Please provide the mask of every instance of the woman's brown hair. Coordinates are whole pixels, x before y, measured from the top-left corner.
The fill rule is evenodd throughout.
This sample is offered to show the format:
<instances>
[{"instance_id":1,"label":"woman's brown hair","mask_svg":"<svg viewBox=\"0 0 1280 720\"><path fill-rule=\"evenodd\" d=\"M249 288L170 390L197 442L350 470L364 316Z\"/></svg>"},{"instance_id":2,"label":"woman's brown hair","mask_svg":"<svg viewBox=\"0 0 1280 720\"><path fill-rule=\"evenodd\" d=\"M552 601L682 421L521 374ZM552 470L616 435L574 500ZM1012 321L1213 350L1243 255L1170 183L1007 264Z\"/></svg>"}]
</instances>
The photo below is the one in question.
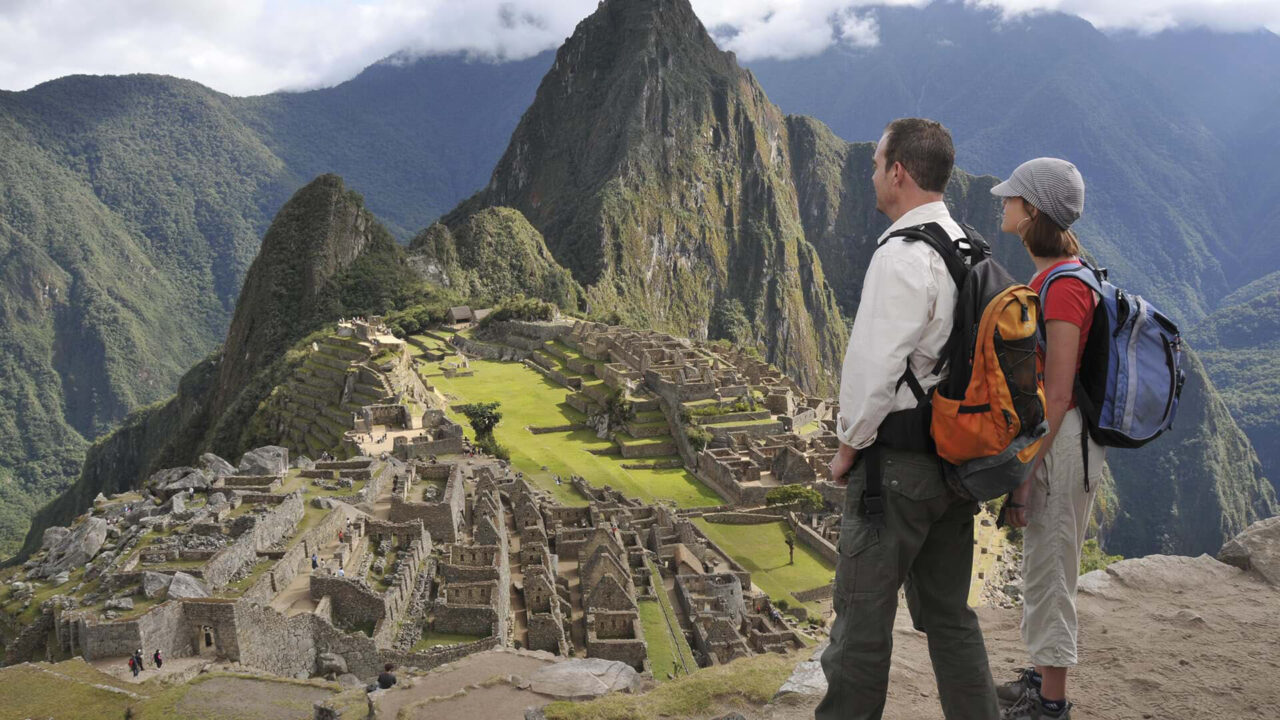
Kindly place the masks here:
<instances>
[{"instance_id":1,"label":"woman's brown hair","mask_svg":"<svg viewBox=\"0 0 1280 720\"><path fill-rule=\"evenodd\" d=\"M1070 229L1063 229L1046 213L1040 211L1024 198L1020 198L1028 215L1031 219L1026 231L1022 235L1023 242L1033 256L1043 258L1054 258L1080 255L1079 241Z\"/></svg>"}]
</instances>

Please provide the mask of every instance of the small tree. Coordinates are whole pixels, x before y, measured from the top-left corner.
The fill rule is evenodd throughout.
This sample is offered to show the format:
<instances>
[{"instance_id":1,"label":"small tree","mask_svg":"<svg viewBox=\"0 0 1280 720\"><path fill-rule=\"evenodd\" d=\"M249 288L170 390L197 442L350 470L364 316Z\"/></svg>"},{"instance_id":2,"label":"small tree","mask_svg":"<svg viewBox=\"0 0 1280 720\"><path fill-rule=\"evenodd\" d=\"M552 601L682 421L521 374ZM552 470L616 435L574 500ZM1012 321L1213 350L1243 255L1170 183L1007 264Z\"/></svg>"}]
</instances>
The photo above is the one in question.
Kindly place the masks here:
<instances>
[{"instance_id":1,"label":"small tree","mask_svg":"<svg viewBox=\"0 0 1280 720\"><path fill-rule=\"evenodd\" d=\"M811 487L791 484L772 489L766 495L766 505L770 506L779 505L796 505L797 510L804 512L815 512L823 507L823 499L820 493Z\"/></svg>"},{"instance_id":2,"label":"small tree","mask_svg":"<svg viewBox=\"0 0 1280 720\"><path fill-rule=\"evenodd\" d=\"M789 551L789 565L794 565L794 552L796 540L795 532L788 528L784 533L784 540L788 547Z\"/></svg>"},{"instance_id":3,"label":"small tree","mask_svg":"<svg viewBox=\"0 0 1280 720\"><path fill-rule=\"evenodd\" d=\"M473 403L457 405L455 409L466 416L476 434L478 442L486 438L492 438L493 430L500 421L502 416L499 411L500 403L495 402L487 403Z\"/></svg>"}]
</instances>

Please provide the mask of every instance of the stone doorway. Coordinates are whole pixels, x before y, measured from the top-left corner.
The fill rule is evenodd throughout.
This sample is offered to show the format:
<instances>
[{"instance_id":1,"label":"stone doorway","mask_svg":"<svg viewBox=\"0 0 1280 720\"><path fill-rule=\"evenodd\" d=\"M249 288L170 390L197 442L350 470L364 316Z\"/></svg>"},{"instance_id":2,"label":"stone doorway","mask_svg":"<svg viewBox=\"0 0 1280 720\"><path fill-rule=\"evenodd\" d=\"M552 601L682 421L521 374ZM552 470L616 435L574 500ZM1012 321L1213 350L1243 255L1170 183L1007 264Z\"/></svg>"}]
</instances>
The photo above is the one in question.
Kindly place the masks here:
<instances>
[{"instance_id":1,"label":"stone doorway","mask_svg":"<svg viewBox=\"0 0 1280 720\"><path fill-rule=\"evenodd\" d=\"M203 657L217 657L219 654L219 645L217 637L217 631L211 626L205 625L195 626L195 636L196 655Z\"/></svg>"}]
</instances>

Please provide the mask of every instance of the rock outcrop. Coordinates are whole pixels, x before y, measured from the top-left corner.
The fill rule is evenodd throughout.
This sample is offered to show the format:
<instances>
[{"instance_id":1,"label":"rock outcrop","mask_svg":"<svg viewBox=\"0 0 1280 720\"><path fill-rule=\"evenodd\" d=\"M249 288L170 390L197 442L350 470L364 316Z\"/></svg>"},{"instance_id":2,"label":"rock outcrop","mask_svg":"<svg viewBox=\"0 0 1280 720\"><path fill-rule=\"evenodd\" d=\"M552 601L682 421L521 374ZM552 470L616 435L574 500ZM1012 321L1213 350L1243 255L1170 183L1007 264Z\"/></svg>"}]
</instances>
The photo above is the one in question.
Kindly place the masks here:
<instances>
[{"instance_id":1,"label":"rock outcrop","mask_svg":"<svg viewBox=\"0 0 1280 720\"><path fill-rule=\"evenodd\" d=\"M33 577L53 577L86 565L99 551L106 540L108 532L108 524L103 518L91 517L66 532L53 531L46 539L48 552L43 562L31 572Z\"/></svg>"},{"instance_id":2,"label":"rock outcrop","mask_svg":"<svg viewBox=\"0 0 1280 720\"><path fill-rule=\"evenodd\" d=\"M175 572L168 588L168 597L172 599L197 598L202 598L210 596L208 590L202 582L189 574L182 572Z\"/></svg>"},{"instance_id":3,"label":"rock outcrop","mask_svg":"<svg viewBox=\"0 0 1280 720\"><path fill-rule=\"evenodd\" d=\"M1247 571L1254 571L1273 586L1280 587L1280 516L1260 520L1253 524L1242 533L1224 545L1218 555L1220 561Z\"/></svg>"},{"instance_id":4,"label":"rock outcrop","mask_svg":"<svg viewBox=\"0 0 1280 720\"><path fill-rule=\"evenodd\" d=\"M241 475L258 475L262 476L273 475L281 476L289 469L289 452L287 448L280 446L263 446L247 452L242 456L237 471Z\"/></svg>"},{"instance_id":5,"label":"rock outcrop","mask_svg":"<svg viewBox=\"0 0 1280 720\"><path fill-rule=\"evenodd\" d=\"M640 676L629 664L598 658L569 660L545 666L533 672L528 679L528 688L540 694L563 699L576 700L593 698L612 692L634 692L640 688Z\"/></svg>"}]
</instances>

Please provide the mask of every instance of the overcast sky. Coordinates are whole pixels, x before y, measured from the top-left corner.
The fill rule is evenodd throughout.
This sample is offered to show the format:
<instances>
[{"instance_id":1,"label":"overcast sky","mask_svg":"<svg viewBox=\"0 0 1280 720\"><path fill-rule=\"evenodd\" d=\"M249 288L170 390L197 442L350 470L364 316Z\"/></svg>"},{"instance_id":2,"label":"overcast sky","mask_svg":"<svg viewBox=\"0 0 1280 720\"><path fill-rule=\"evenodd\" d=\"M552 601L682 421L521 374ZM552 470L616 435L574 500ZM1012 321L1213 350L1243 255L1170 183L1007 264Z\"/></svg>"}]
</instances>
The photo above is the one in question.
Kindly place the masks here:
<instances>
[{"instance_id":1,"label":"overcast sky","mask_svg":"<svg viewBox=\"0 0 1280 720\"><path fill-rule=\"evenodd\" d=\"M354 76L363 67L400 50L429 54L464 51L516 60L559 45L579 20L595 9L598 0L191 0L0 0L0 89L21 90L50 79L73 73L110 74L154 72L196 80L223 92L240 95L332 85ZM820 52L834 43L875 45L878 30L865 2L842 0L691 0L704 25L718 29L719 44L746 60L767 57L789 58ZM965 0L969 3L1001 8L1008 16L1050 9L1077 14L1104 30L1125 29L1152 32L1178 26L1204 25L1223 30L1280 29L1280 0ZM923 0L892 0L875 4L924 4Z\"/></svg>"}]
</instances>

